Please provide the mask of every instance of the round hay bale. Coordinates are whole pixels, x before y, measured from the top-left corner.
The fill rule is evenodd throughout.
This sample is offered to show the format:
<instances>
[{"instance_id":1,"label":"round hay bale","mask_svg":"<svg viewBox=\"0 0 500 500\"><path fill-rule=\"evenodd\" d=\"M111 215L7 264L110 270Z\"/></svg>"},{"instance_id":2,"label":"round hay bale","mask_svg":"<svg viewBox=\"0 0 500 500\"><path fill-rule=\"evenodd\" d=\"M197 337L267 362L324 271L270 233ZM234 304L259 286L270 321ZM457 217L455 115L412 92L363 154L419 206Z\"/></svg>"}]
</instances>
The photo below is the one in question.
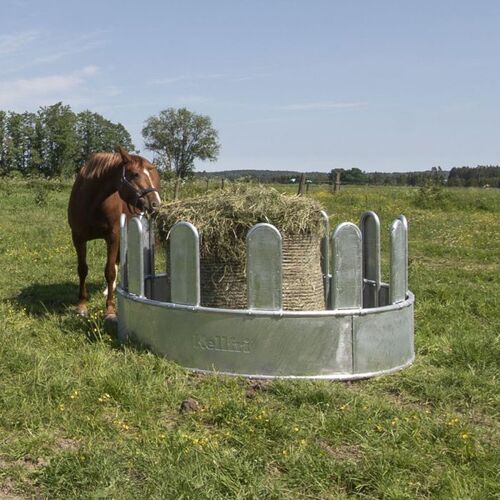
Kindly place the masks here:
<instances>
[{"instance_id":1,"label":"round hay bale","mask_svg":"<svg viewBox=\"0 0 500 500\"><path fill-rule=\"evenodd\" d=\"M283 309L288 310L320 310L325 308L321 265L320 242L323 230L320 215L321 206L313 199L282 194L274 189L251 186L236 186L226 190L215 191L203 196L163 204L157 215L156 226L161 239L165 239L170 229L176 222L187 221L196 226L200 234L200 263L201 305L209 307L240 309L247 309L246 248L246 236L251 227L260 222L266 222L274 225L282 234L283 276Z\"/></svg>"}]
</instances>

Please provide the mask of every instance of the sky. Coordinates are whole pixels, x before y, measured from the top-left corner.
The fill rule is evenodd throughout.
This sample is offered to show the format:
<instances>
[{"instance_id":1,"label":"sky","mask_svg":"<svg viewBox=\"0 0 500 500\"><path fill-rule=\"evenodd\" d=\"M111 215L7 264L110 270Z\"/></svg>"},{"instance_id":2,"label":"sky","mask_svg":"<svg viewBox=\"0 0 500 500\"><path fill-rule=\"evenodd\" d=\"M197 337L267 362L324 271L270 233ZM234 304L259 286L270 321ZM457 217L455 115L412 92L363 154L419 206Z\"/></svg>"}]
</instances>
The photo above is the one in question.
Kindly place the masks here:
<instances>
[{"instance_id":1,"label":"sky","mask_svg":"<svg viewBox=\"0 0 500 500\"><path fill-rule=\"evenodd\" d=\"M186 107L192 111L210 116L219 134L221 151L217 162L196 163L197 170L272 169L315 171L357 167L365 171L406 171L500 163L500 0L341 1L333 0L187 0L181 1L159 0L0 0L0 109L22 112L61 101L78 111L89 109L125 126L142 155L153 156L144 147L141 132L145 119L169 107Z\"/></svg>"}]
</instances>

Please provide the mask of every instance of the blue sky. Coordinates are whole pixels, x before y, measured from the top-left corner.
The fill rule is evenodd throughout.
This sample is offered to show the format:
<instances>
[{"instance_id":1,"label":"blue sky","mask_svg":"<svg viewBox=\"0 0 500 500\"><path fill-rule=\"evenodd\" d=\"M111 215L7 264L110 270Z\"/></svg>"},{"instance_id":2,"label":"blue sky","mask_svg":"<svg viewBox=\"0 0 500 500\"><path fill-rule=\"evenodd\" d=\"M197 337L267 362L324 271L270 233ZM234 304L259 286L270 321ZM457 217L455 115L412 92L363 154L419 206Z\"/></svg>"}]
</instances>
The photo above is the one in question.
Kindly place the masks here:
<instances>
[{"instance_id":1,"label":"blue sky","mask_svg":"<svg viewBox=\"0 0 500 500\"><path fill-rule=\"evenodd\" d=\"M184 107L211 117L223 144L218 162L197 164L198 170L258 168L328 171L336 167L386 171L424 170L439 165L446 169L457 165L500 164L500 1L421 0L417 1L322 1L236 0L228 1L26 0L0 0L0 109L22 111L63 100L75 110L90 109L125 125L146 157L140 131L146 118L168 107Z\"/></svg>"}]
</instances>

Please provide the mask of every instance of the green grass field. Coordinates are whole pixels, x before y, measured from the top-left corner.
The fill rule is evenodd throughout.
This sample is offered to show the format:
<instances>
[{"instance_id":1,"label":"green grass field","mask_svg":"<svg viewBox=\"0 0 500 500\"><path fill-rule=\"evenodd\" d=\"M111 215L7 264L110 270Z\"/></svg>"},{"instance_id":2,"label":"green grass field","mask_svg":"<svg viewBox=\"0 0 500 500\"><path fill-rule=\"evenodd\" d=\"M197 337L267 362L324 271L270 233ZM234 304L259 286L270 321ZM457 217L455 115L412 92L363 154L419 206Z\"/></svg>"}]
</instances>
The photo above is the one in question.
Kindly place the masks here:
<instances>
[{"instance_id":1,"label":"green grass field","mask_svg":"<svg viewBox=\"0 0 500 500\"><path fill-rule=\"evenodd\" d=\"M310 194L320 201L336 223L346 220L357 222L362 210L376 210L386 230L394 217L404 212L410 224L410 287L416 296L416 363L410 368L394 375L354 383L290 381L257 384L240 379L190 374L175 364L132 346L119 346L102 330L104 242L92 242L89 249L91 302L89 319L77 318L72 309L77 297L77 277L65 212L70 186L56 182L0 180L0 498L350 498L499 498L499 409L500 255L500 191L473 189L435 191L404 188L345 188L335 197L324 188L312 188ZM187 398L195 398L201 406L198 412L179 413L180 403ZM387 246L387 231L383 236L383 252Z\"/></svg>"}]
</instances>

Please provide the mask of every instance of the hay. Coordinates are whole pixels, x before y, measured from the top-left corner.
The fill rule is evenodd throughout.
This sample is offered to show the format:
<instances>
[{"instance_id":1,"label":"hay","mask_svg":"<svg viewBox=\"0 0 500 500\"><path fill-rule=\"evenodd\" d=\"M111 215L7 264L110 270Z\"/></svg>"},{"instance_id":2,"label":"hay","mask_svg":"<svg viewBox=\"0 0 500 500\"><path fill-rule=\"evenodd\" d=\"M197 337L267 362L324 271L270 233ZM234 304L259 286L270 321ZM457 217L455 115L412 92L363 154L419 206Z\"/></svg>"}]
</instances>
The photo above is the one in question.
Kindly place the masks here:
<instances>
[{"instance_id":1,"label":"hay","mask_svg":"<svg viewBox=\"0 0 500 500\"><path fill-rule=\"evenodd\" d=\"M248 230L257 223L266 222L275 225L283 236L304 235L321 235L322 229L319 213L321 206L314 200L304 197L285 195L272 188L238 185L226 190L213 191L203 196L165 203L161 207L157 216L157 226L160 236L165 238L173 225L180 220L191 222L202 235L201 254L207 257L216 256L220 263L241 264L245 257L245 241Z\"/></svg>"},{"instance_id":2,"label":"hay","mask_svg":"<svg viewBox=\"0 0 500 500\"><path fill-rule=\"evenodd\" d=\"M320 239L323 230L319 213L321 208L318 202L309 198L282 194L274 189L257 186L238 185L224 190L213 191L203 196L163 204L156 217L156 227L161 239L165 240L170 229L177 221L187 221L196 226L200 234L200 264L202 305L213 307L246 308L246 237L250 228L261 221L273 224L283 236L283 307L289 310L311 310L324 308L322 278L320 263Z\"/></svg>"}]
</instances>

